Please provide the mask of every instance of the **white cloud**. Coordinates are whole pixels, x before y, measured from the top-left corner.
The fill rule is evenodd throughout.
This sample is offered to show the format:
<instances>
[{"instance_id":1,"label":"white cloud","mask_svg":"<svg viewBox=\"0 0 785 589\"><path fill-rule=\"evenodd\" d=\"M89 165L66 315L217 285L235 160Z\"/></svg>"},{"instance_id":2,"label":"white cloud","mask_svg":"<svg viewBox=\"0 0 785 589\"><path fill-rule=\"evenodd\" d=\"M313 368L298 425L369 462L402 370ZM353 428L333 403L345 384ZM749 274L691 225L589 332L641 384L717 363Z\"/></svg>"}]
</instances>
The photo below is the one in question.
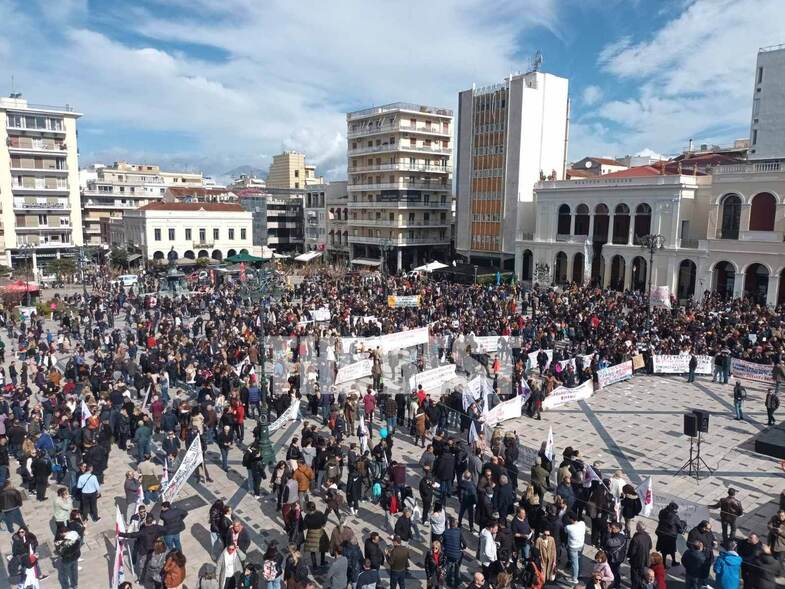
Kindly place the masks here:
<instances>
[{"instance_id":1,"label":"white cloud","mask_svg":"<svg viewBox=\"0 0 785 589\"><path fill-rule=\"evenodd\" d=\"M599 86L593 85L585 87L582 93L582 103L586 106L591 106L595 104L601 100L603 96L603 91Z\"/></svg>"},{"instance_id":2,"label":"white cloud","mask_svg":"<svg viewBox=\"0 0 785 589\"><path fill-rule=\"evenodd\" d=\"M100 15L105 22L119 24L152 41L141 45L110 38L111 29L88 28L84 0L71 0L46 18L60 20L43 28L10 0L0 0L0 18L9 41L1 48L0 79L7 79L12 66L17 75L17 84L32 102L75 103L92 127L102 127L110 137L114 126L191 137L193 148L179 155L219 173L227 159L234 164L267 165L254 155L276 153L283 147L304 151L323 171L335 176L345 175L345 111L400 100L454 107L458 92L474 83L492 83L520 67L516 58L522 32L533 27L555 27L557 0L528 0L525 7L515 0L498 1L491 12L482 0L389 3L380 1L303 2L235 0L160 0L161 9L151 12L117 3ZM168 49L179 44L199 45L228 56L225 60L198 58L199 52ZM167 149L152 144L141 151L151 159L164 159ZM100 156L82 151L82 160ZM123 146L121 135L112 144Z\"/></svg>"},{"instance_id":3,"label":"white cloud","mask_svg":"<svg viewBox=\"0 0 785 589\"><path fill-rule=\"evenodd\" d=\"M648 145L660 150L671 152L684 148L690 138L706 141L710 137L723 143L746 135L749 123L755 59L759 47L782 42L785 28L785 13L781 0L696 0L654 34L649 40L633 43L629 37L607 46L599 55L599 63L603 70L621 80L638 86L632 98L611 100L597 105L593 111L584 114L582 122L602 120L614 125L620 152L631 152Z\"/></svg>"}]
</instances>

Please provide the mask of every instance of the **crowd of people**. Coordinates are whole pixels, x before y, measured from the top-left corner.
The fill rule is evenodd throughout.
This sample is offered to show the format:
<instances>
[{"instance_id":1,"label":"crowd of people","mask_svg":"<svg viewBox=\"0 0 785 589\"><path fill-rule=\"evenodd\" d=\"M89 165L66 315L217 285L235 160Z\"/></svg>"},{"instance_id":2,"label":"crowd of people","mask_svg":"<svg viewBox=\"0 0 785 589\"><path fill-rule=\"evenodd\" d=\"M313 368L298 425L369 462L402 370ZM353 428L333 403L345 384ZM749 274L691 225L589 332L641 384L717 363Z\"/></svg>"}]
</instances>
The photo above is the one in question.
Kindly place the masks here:
<instances>
[{"instance_id":1,"label":"crowd of people","mask_svg":"<svg viewBox=\"0 0 785 589\"><path fill-rule=\"evenodd\" d=\"M102 518L97 504L108 468L131 463L125 482L125 536L140 586L179 588L189 567L199 570L202 589L345 587L374 588L385 568L392 588L406 586L416 558L429 587L460 587L466 574L469 588L541 587L556 580L562 562L566 581L602 589L621 584L621 563L628 563L633 589L664 587L667 556L675 563L675 537L685 532L675 509L658 517L656 553L640 512L640 499L620 472L606 479L598 466L585 464L578 449L566 448L558 465L543 447L528 476L520 471L517 439L497 433L486 439L477 405L464 410L461 391L435 396L420 388L409 391L402 376L445 361L466 369L470 359L477 360L492 378L502 372L499 358L483 357L471 343L474 336L506 337L511 388L496 386L500 397L518 394L524 381L532 392L530 413L539 418L540 404L559 383L569 387L596 377L596 369L643 354L650 369L651 354L713 354L721 366L731 356L771 366L776 393L785 376L781 366L785 342L780 311L745 300L724 301L707 292L700 301L654 309L648 322L644 296L584 287L523 289L515 285L463 285L420 278L319 270L285 286L274 297L249 294L234 281L200 282L187 294L160 296L158 279L151 273L130 290L97 277L86 299L80 294L56 298L51 317L18 317L8 308L0 316L12 353L0 369L0 512L14 543L9 571L20 589L35 585L45 574L37 555L38 539L23 520L21 485L36 502L52 502L57 573L63 589L76 588L84 531ZM230 452L240 449L250 494L270 496L286 540L259 546L262 558L251 556L252 535L228 504L212 504L208 522L213 563L187 566L181 540L188 512L160 497L162 483L176 471L189 445L198 439L204 450L214 447L226 472ZM703 586L712 571L725 589L735 570L753 587L769 588L785 554L785 510L770 521L765 540L746 539L736 548L735 527L729 526L721 555L714 561L714 541L704 525L690 532L682 561L690 587ZM264 459L262 415L274 419L296 403L303 427L271 464ZM427 326L431 345L403 356L347 342ZM369 385L336 387L329 378L341 362L366 357L374 361ZM422 455L415 467L394 460L394 443L420 444ZM378 530L360 538L346 522L350 516L371 520L379 510ZM420 295L419 308L389 307L388 294ZM581 565L587 531L597 551L590 571ZM589 356L591 360L561 370L557 361ZM212 482L206 461L193 476ZM314 322L316 309L328 309L329 319ZM269 380L260 378L262 365L273 366ZM721 507L723 529L728 518L727 500ZM405 384L384 383L385 373ZM554 350L550 364L542 350ZM304 358L315 360L313 373Z\"/></svg>"}]
</instances>

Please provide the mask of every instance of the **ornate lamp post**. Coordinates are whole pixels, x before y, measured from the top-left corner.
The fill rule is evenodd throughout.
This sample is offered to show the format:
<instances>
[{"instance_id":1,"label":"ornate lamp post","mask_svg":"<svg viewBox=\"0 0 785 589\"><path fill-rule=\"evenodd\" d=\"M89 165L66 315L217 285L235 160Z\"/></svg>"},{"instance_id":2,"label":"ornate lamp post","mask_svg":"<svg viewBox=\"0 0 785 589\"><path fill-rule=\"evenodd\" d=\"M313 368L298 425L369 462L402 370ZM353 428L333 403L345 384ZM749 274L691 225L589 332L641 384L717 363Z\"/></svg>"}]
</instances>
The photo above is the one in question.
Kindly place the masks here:
<instances>
[{"instance_id":1,"label":"ornate lamp post","mask_svg":"<svg viewBox=\"0 0 785 589\"><path fill-rule=\"evenodd\" d=\"M640 237L640 244L643 249L649 251L648 281L647 304L647 331L650 331L652 306L651 303L651 293L654 253L663 248L665 239L663 235L659 234L651 234Z\"/></svg>"},{"instance_id":2,"label":"ornate lamp post","mask_svg":"<svg viewBox=\"0 0 785 589\"><path fill-rule=\"evenodd\" d=\"M265 338L265 321L269 305L279 297L282 289L281 274L274 268L266 267L258 270L246 270L244 280L240 283L239 292L244 300L248 300L252 307L254 301L258 301L260 322L259 337L261 344L260 391L261 403L258 421L260 426L259 446L264 464L270 464L274 462L275 457L269 435L268 427L269 423L267 398L268 392L268 382L266 372L266 362L267 356Z\"/></svg>"}]
</instances>

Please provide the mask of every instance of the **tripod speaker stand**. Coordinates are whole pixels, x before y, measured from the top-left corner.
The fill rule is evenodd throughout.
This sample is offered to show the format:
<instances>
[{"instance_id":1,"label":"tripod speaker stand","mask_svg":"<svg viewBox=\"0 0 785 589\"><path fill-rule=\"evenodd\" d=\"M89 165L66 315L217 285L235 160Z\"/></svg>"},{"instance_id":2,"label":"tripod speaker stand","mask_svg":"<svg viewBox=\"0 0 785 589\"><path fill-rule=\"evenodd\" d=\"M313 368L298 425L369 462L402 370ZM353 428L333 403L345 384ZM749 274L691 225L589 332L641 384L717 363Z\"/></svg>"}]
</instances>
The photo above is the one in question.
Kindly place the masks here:
<instances>
[{"instance_id":1,"label":"tripod speaker stand","mask_svg":"<svg viewBox=\"0 0 785 589\"><path fill-rule=\"evenodd\" d=\"M703 415L689 414L684 414L684 433L690 436L690 457L675 475L679 475L686 469L689 476L694 476L699 482L701 475L701 466L711 474L714 472L705 462L701 456L701 433L708 430L708 414L703 422Z\"/></svg>"}]
</instances>

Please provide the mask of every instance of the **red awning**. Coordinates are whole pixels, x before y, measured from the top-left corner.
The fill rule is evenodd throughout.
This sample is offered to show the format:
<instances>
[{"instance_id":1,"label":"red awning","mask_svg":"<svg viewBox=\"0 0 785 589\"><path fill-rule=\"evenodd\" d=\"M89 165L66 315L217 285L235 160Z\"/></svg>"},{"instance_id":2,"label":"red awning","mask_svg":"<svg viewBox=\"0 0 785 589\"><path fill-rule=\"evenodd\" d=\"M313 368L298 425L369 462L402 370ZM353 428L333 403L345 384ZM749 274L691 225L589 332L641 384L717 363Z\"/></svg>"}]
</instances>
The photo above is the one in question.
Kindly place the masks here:
<instances>
[{"instance_id":1,"label":"red awning","mask_svg":"<svg viewBox=\"0 0 785 589\"><path fill-rule=\"evenodd\" d=\"M4 292L15 293L35 293L40 291L38 284L34 282L26 282L22 280L18 280L2 287Z\"/></svg>"}]
</instances>

